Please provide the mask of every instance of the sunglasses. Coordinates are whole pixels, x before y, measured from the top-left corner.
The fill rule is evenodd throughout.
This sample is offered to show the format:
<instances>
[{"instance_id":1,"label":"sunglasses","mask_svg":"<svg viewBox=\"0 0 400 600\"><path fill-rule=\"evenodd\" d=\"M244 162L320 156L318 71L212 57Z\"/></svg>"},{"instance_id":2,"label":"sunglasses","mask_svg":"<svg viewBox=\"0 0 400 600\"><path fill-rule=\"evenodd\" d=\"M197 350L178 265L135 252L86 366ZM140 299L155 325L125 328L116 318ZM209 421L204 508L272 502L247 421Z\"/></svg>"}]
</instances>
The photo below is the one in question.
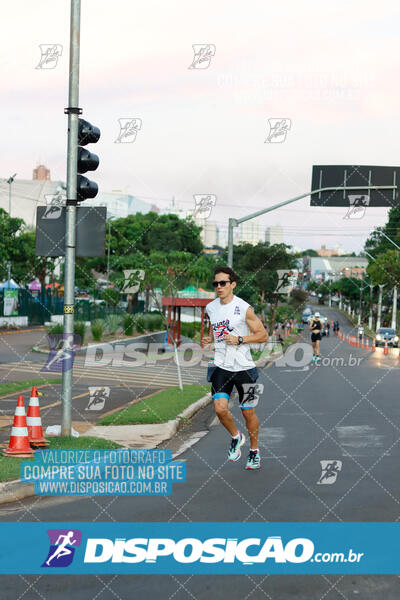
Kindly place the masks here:
<instances>
[{"instance_id":1,"label":"sunglasses","mask_svg":"<svg viewBox=\"0 0 400 600\"><path fill-rule=\"evenodd\" d=\"M231 281L229 280L224 280L220 281L213 281L213 285L215 289L216 288L220 285L221 287L225 287L227 283L231 283Z\"/></svg>"}]
</instances>

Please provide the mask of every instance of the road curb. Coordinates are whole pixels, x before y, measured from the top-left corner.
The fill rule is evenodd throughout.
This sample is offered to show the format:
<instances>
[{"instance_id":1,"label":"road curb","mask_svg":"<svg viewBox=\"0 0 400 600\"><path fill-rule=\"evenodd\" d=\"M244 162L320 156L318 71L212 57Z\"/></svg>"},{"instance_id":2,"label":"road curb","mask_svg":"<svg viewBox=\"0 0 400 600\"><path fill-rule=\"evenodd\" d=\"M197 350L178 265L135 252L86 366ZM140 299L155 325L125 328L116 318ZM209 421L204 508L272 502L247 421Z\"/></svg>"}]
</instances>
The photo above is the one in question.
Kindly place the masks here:
<instances>
[{"instance_id":1,"label":"road curb","mask_svg":"<svg viewBox=\"0 0 400 600\"><path fill-rule=\"evenodd\" d=\"M34 489L34 484L17 480L0 483L0 504L16 501L29 497L35 496ZM200 410L212 402L211 393L209 393L190 405L179 414L177 418L161 425L165 426L164 430L169 435L159 442L165 441L172 438L183 425L185 419L189 419ZM101 430L107 430L111 428L129 427L133 435L134 428L143 427L140 425L132 425L128 426L96 426L96 432L98 435ZM153 426L157 428L158 424ZM99 435L97 437L103 437Z\"/></svg>"},{"instance_id":2,"label":"road curb","mask_svg":"<svg viewBox=\"0 0 400 600\"><path fill-rule=\"evenodd\" d=\"M12 480L14 481L4 482L0 483L0 504L17 501L23 499L27 497L34 496L34 484L25 482L21 482L20 480Z\"/></svg>"}]
</instances>

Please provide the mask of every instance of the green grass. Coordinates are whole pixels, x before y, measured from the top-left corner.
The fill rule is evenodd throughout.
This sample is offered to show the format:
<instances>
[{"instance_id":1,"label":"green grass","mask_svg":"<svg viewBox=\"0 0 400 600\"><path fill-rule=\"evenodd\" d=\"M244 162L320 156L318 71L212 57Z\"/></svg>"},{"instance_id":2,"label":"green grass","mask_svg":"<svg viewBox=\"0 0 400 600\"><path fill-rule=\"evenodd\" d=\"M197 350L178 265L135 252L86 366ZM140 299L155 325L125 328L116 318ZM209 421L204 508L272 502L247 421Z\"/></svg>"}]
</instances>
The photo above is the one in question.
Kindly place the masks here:
<instances>
[{"instance_id":1,"label":"green grass","mask_svg":"<svg viewBox=\"0 0 400 600\"><path fill-rule=\"evenodd\" d=\"M181 390L177 387L170 388L162 391L149 398L138 403L106 416L97 425L116 425L139 424L152 424L163 423L175 418L188 406L204 396L208 392L208 388L200 385L187 385Z\"/></svg>"},{"instance_id":2,"label":"green grass","mask_svg":"<svg viewBox=\"0 0 400 600\"><path fill-rule=\"evenodd\" d=\"M0 384L0 396L5 394L17 392L28 388L34 386L39 387L49 383L52 384L61 384L62 379L59 378L55 379L42 379L26 380L14 382L9 382Z\"/></svg>"},{"instance_id":3,"label":"green grass","mask_svg":"<svg viewBox=\"0 0 400 600\"><path fill-rule=\"evenodd\" d=\"M78 438L70 437L60 437L48 438L50 443L50 449L115 449L123 447L114 442L102 438L92 437L87 437L83 436ZM26 458L6 457L2 454L0 454L0 482L8 481L12 480L19 479L20 475L20 463L24 461L34 460Z\"/></svg>"}]
</instances>

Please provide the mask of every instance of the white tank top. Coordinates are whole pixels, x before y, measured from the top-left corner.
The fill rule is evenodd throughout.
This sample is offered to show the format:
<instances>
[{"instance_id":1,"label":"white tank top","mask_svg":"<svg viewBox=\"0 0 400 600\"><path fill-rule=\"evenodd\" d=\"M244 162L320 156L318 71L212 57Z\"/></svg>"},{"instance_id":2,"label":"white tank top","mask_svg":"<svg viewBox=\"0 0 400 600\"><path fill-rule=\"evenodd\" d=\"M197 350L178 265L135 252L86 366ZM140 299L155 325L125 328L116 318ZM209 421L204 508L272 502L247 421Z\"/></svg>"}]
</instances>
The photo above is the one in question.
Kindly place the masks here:
<instances>
[{"instance_id":1,"label":"white tank top","mask_svg":"<svg viewBox=\"0 0 400 600\"><path fill-rule=\"evenodd\" d=\"M255 364L251 356L250 348L249 344L233 345L227 345L225 341L225 335L230 334L243 337L249 335L249 330L246 320L246 312L250 305L245 301L234 295L232 301L227 304L221 304L220 298L216 298L206 306L205 310L209 316L213 331L215 352L214 364L219 367L231 371L240 371L254 368Z\"/></svg>"}]
</instances>

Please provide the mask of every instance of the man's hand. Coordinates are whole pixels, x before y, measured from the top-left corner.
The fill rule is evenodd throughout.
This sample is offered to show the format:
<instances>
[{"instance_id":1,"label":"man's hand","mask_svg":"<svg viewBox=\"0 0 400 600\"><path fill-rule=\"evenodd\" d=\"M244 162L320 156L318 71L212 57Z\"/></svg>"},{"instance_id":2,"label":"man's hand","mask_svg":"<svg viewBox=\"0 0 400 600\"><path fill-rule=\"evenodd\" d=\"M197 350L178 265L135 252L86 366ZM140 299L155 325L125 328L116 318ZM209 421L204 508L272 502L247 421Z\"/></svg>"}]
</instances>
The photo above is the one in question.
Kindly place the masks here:
<instances>
[{"instance_id":1,"label":"man's hand","mask_svg":"<svg viewBox=\"0 0 400 600\"><path fill-rule=\"evenodd\" d=\"M238 345L238 336L234 336L234 335L229 334L224 337L226 344L231 345Z\"/></svg>"}]
</instances>

